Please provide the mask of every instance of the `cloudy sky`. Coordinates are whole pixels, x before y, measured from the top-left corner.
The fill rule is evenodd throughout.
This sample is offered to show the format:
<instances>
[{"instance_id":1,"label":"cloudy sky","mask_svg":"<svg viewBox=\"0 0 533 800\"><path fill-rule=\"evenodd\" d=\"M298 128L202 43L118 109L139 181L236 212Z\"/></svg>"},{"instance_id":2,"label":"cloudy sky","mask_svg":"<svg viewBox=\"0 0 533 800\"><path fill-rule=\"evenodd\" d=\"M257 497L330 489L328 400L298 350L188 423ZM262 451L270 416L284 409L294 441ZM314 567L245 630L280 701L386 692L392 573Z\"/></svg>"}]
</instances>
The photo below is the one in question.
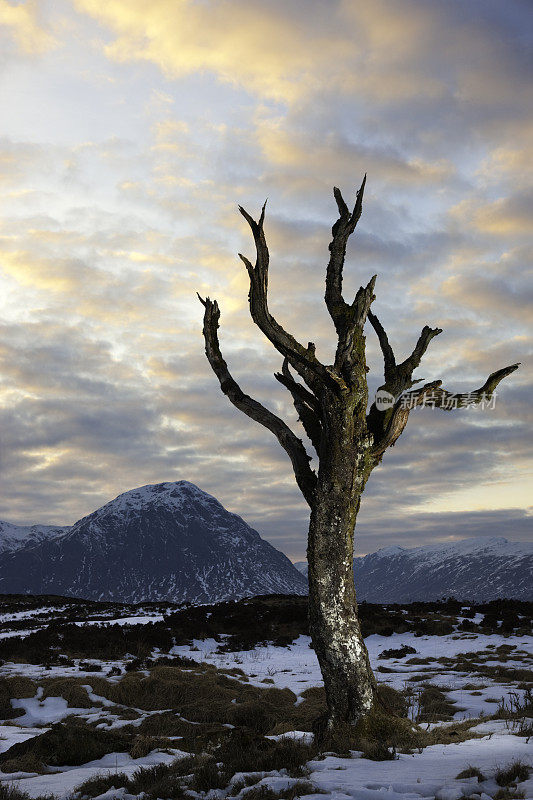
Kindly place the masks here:
<instances>
[{"instance_id":1,"label":"cloudy sky","mask_svg":"<svg viewBox=\"0 0 533 800\"><path fill-rule=\"evenodd\" d=\"M243 388L298 427L286 392L273 378L281 359L247 317L247 275L236 253L254 254L250 234L236 207L239 202L255 215L268 196L266 231L271 250L271 308L280 321L302 341L315 340L320 358L331 360L335 338L322 300L331 224L337 215L331 186L338 185L350 200L366 171L368 179L364 212L349 249L346 267L346 297L378 272L375 307L401 358L410 352L424 323L443 328L417 374L463 392L480 386L490 372L521 360L522 368L500 385L495 410L413 411L406 431L368 483L358 525L358 554L390 544L410 546L466 536L503 535L520 541L529 538L531 476L529 337L532 155L531 8L527 0L191 0L0 0L0 483L0 520L71 524L121 492L148 483L186 479L209 491L294 559L304 556L308 510L294 483L288 459L272 435L234 409L220 391L203 353L202 310L194 292L218 298L221 309L221 343L231 369ZM367 335L372 393L381 380L381 358L370 326Z\"/></svg>"}]
</instances>

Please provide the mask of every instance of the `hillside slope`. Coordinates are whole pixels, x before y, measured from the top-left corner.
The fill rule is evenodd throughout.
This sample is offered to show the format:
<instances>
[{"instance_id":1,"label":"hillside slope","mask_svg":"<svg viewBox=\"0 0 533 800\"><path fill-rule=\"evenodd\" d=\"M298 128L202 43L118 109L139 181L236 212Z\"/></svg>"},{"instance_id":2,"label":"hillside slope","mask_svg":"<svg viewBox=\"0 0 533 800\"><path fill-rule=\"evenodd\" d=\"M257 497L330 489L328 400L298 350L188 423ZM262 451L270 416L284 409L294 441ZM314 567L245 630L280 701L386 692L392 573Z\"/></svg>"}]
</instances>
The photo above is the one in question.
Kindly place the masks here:
<instances>
[{"instance_id":1,"label":"hillside slope","mask_svg":"<svg viewBox=\"0 0 533 800\"><path fill-rule=\"evenodd\" d=\"M166 600L204 603L265 593L306 593L306 580L284 555L267 542L240 517L229 512L214 498L187 481L146 486L126 492L75 524L66 532L5 554L0 561L0 593L59 594L97 600L136 602L144 600Z\"/></svg>"}]
</instances>

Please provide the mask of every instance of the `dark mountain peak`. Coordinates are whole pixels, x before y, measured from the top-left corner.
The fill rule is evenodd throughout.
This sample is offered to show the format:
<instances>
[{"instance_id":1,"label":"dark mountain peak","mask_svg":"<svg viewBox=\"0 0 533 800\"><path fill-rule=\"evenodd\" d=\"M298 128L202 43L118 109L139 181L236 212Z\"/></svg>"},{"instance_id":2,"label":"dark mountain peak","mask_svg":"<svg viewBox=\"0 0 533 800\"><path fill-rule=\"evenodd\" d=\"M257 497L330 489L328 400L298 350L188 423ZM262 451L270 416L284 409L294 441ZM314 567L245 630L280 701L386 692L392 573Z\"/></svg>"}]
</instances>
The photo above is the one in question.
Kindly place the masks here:
<instances>
[{"instance_id":1,"label":"dark mountain peak","mask_svg":"<svg viewBox=\"0 0 533 800\"><path fill-rule=\"evenodd\" d=\"M216 510L224 513L228 513L216 498L203 491L194 484L187 481L179 481L145 485L122 493L95 511L78 521L75 525L79 525L87 519L96 519L103 516L112 515L123 515L150 510L162 510L180 513L187 513L193 510L197 511L203 507L212 511Z\"/></svg>"},{"instance_id":2,"label":"dark mountain peak","mask_svg":"<svg viewBox=\"0 0 533 800\"><path fill-rule=\"evenodd\" d=\"M0 563L0 593L49 593L80 596L84 598L138 602L144 600L165 600L207 602L270 593L305 593L306 581L286 557L267 542L239 516L228 511L215 498L187 480L143 486L123 493L91 514L81 519L61 536L47 539L30 548L26 547L10 554Z\"/></svg>"},{"instance_id":3,"label":"dark mountain peak","mask_svg":"<svg viewBox=\"0 0 533 800\"><path fill-rule=\"evenodd\" d=\"M119 495L96 512L101 513L111 510L115 512L126 510L138 510L151 506L158 506L162 505L177 510L181 510L192 504L196 506L203 505L210 507L216 506L224 511L223 507L216 498L201 490L198 486L185 480L180 481L151 484L127 491Z\"/></svg>"}]
</instances>

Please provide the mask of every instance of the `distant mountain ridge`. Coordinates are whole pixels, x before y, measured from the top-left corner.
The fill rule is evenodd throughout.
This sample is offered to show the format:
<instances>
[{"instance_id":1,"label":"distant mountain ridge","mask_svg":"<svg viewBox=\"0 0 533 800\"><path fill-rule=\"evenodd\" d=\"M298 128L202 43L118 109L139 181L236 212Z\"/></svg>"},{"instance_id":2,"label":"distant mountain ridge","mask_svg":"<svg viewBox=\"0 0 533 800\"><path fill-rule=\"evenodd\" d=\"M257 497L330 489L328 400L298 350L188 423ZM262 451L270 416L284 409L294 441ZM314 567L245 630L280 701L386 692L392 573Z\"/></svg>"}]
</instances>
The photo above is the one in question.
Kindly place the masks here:
<instances>
[{"instance_id":1,"label":"distant mountain ridge","mask_svg":"<svg viewBox=\"0 0 533 800\"><path fill-rule=\"evenodd\" d=\"M286 556L265 541L240 517L229 512L213 497L186 480L141 487L124 493L68 528L36 526L13 533L14 526L0 522L0 537L4 547L0 551L0 593L58 594L96 600L115 600L134 603L146 600L165 600L207 603L269 593L306 594L307 582ZM29 531L26 545L22 543L24 530Z\"/></svg>"},{"instance_id":2,"label":"distant mountain ridge","mask_svg":"<svg viewBox=\"0 0 533 800\"><path fill-rule=\"evenodd\" d=\"M481 602L501 598L533 600L533 543L511 542L502 537L480 537L453 542L410 548L390 546L354 560L354 573L358 599L370 602L399 602L430 601L452 596L460 600ZM299 562L294 565L307 576L307 562Z\"/></svg>"},{"instance_id":3,"label":"distant mountain ridge","mask_svg":"<svg viewBox=\"0 0 533 800\"><path fill-rule=\"evenodd\" d=\"M292 563L235 514L231 514L214 498L186 480L141 487L122 494L71 526L18 526L0 521L0 593L59 594L97 600L115 600L132 603L150 599L209 603L267 593L307 593L307 562ZM502 597L533 601L533 543L510 542L504 538L477 538L411 548L389 546L353 561L358 599L373 602L408 602L453 596L464 601L487 601Z\"/></svg>"},{"instance_id":4,"label":"distant mountain ridge","mask_svg":"<svg viewBox=\"0 0 533 800\"><path fill-rule=\"evenodd\" d=\"M70 530L70 526L65 527L45 525L21 526L14 525L10 523L0 521L0 557L3 553L12 552L21 548L37 544L44 540L53 539L65 534Z\"/></svg>"}]
</instances>

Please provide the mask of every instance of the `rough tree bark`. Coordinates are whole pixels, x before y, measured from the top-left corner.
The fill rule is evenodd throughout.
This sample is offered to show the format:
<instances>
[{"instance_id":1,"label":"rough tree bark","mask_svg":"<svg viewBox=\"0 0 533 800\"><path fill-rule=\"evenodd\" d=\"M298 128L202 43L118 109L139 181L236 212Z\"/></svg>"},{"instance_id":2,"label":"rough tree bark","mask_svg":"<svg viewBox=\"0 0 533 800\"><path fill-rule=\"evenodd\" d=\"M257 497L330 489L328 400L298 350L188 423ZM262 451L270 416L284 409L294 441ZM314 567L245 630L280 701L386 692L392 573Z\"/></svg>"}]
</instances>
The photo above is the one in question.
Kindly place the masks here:
<instances>
[{"instance_id":1,"label":"rough tree bark","mask_svg":"<svg viewBox=\"0 0 533 800\"><path fill-rule=\"evenodd\" d=\"M237 408L273 432L290 458L298 486L311 509L308 544L310 632L324 680L328 709L326 728L332 730L341 725L355 725L371 709L376 698L376 684L359 624L353 573L354 529L364 487L373 469L380 462L386 449L395 443L405 427L411 410L429 401L435 408L452 409L490 399L498 383L518 367L517 363L492 374L481 388L465 395L454 395L442 389L440 380L412 389L417 380L412 377L428 346L441 329L424 327L411 355L398 365L383 326L371 310L376 276L359 289L352 303L346 303L341 290L347 241L361 216L366 175L351 212L338 189L333 189L339 215L332 229L326 278L325 299L338 339L334 364L325 366L317 359L313 342L304 347L272 317L267 303L269 254L264 232L265 205L257 222L240 206L239 210L252 230L256 251L255 265L239 253L248 271L250 282L249 302L252 319L283 357L282 371L274 376L289 390L301 423L318 457L318 473L312 469L304 444L281 419L242 391L230 374L220 350L217 332L220 314L217 302L199 297L205 309L203 331L206 355L223 391ZM367 413L368 395L364 327L367 318L377 334L384 360L384 383L380 388L396 398L390 408L381 411L374 402Z\"/></svg>"}]
</instances>

